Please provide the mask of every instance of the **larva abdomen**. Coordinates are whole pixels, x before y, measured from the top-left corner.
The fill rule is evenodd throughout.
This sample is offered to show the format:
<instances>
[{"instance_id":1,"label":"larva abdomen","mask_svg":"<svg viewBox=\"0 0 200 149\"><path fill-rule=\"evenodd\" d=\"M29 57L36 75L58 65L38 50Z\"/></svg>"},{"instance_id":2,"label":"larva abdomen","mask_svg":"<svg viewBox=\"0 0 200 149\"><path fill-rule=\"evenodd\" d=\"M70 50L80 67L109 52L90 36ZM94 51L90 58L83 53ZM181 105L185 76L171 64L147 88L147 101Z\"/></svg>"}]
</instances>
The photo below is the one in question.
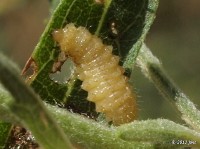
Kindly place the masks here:
<instances>
[{"instance_id":1,"label":"larva abdomen","mask_svg":"<svg viewBox=\"0 0 200 149\"><path fill-rule=\"evenodd\" d=\"M58 30L53 33L54 39L60 44L61 50L65 52L73 60L76 65L79 79L83 81L82 88L88 92L88 100L95 102L96 106L96 111L101 112L105 114L108 121L112 121L114 125L119 125L125 123L131 122L136 118L137 114L137 110L136 106L135 95L131 92L131 88L127 82L127 78L123 75L124 71L122 67L118 65L119 61L119 57L112 55L112 46L104 45L100 39L96 36L91 34L88 30L83 27L76 28L73 23L66 25L65 28Z\"/></svg>"}]
</instances>

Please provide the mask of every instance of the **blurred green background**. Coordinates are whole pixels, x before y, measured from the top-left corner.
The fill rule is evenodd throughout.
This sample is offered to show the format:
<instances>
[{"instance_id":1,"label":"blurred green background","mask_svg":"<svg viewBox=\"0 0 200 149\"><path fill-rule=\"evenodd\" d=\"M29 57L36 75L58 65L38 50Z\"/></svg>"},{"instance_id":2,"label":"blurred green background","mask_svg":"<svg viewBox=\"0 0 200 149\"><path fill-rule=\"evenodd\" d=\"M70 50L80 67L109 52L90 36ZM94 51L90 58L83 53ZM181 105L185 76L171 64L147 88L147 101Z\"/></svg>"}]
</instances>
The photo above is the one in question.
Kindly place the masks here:
<instances>
[{"instance_id":1,"label":"blurred green background","mask_svg":"<svg viewBox=\"0 0 200 149\"><path fill-rule=\"evenodd\" d=\"M199 98L200 94L198 87L200 83L200 5L200 1L196 0L161 0L156 19L147 37L146 42L152 51L162 62L169 75L176 83L192 100L195 104L200 106L200 102ZM0 0L0 49L15 61L22 68L29 57L38 41L40 36L44 29L49 16L49 5L48 0ZM138 97L138 104L140 111L140 119L157 118L167 118L176 121L180 121L180 117L178 112L174 110L174 107L161 96L155 88L153 84L151 83L143 76L138 68L136 68L133 73L132 80L136 92Z\"/></svg>"}]
</instances>

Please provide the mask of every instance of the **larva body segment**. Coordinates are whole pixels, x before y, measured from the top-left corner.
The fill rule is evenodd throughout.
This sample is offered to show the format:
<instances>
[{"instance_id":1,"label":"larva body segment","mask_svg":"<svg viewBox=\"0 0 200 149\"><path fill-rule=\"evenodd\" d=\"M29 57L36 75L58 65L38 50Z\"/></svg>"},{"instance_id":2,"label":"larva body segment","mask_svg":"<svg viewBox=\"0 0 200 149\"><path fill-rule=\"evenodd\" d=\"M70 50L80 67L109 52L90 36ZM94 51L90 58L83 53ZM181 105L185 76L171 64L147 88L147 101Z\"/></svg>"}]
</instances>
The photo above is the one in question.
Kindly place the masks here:
<instances>
[{"instance_id":1,"label":"larva body segment","mask_svg":"<svg viewBox=\"0 0 200 149\"><path fill-rule=\"evenodd\" d=\"M83 81L81 88L88 91L88 100L96 103L96 111L101 112L105 114L108 121L112 121L114 125L119 125L125 123L131 122L136 118L137 112L135 97L135 95L131 92L131 88L127 82L127 77L123 76L124 70L122 67L118 65L119 61L119 57L112 54L112 46L104 45L100 39L96 35L91 35L89 31L83 27L79 27L77 28L71 23L64 28L56 31L53 34L54 39L60 44L61 50L65 52L73 60L76 65L79 79Z\"/></svg>"}]
</instances>

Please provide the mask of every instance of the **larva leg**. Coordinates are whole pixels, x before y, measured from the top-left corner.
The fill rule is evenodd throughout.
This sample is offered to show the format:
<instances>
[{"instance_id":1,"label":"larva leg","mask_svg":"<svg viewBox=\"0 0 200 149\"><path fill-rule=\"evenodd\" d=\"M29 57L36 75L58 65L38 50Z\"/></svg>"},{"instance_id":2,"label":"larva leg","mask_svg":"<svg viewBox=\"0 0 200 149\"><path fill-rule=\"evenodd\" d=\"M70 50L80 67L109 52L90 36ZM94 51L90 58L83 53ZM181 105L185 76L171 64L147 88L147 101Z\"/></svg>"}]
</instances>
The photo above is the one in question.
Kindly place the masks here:
<instances>
[{"instance_id":1,"label":"larva leg","mask_svg":"<svg viewBox=\"0 0 200 149\"><path fill-rule=\"evenodd\" d=\"M112 46L108 46L103 44L100 38L94 35L91 35L89 31L83 27L76 28L73 24L68 24L64 29L58 30L53 33L54 39L60 44L61 50L65 52L68 56L72 58L77 67L77 71L79 79L83 81L82 88L88 92L88 100L95 102L97 112L104 112L108 121L112 121L114 125L118 125L130 122L136 119L137 113L137 108L136 104L135 95L131 92L131 88L127 82L128 79L124 76L123 77L124 69L118 65L119 61L119 57L112 55Z\"/></svg>"}]
</instances>

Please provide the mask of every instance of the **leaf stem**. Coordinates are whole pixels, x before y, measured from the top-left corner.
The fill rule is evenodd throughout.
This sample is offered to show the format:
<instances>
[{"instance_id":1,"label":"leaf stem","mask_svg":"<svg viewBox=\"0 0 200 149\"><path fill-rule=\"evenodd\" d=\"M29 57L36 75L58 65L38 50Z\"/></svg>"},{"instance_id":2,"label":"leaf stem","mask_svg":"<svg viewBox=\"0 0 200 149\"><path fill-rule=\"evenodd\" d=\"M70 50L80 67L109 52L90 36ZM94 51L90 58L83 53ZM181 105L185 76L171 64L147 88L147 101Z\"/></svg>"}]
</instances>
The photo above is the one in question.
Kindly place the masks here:
<instances>
[{"instance_id":1,"label":"leaf stem","mask_svg":"<svg viewBox=\"0 0 200 149\"><path fill-rule=\"evenodd\" d=\"M162 65L158 59L153 55L148 47L144 44L143 45L138 56L136 61L137 65L141 68L141 70L145 76L153 82L156 87L165 98L173 103L176 107L181 113L182 115L182 119L188 124L198 131L200 131L200 112L186 95L179 89L167 75L166 73L162 67Z\"/></svg>"},{"instance_id":2,"label":"leaf stem","mask_svg":"<svg viewBox=\"0 0 200 149\"><path fill-rule=\"evenodd\" d=\"M98 37L101 27L102 29L103 22L104 24L105 17L107 13L109 7L112 1L113 0L106 0L104 3L104 7L103 12L101 16L101 20L100 18L98 26L95 33L95 35L97 35Z\"/></svg>"}]
</instances>

